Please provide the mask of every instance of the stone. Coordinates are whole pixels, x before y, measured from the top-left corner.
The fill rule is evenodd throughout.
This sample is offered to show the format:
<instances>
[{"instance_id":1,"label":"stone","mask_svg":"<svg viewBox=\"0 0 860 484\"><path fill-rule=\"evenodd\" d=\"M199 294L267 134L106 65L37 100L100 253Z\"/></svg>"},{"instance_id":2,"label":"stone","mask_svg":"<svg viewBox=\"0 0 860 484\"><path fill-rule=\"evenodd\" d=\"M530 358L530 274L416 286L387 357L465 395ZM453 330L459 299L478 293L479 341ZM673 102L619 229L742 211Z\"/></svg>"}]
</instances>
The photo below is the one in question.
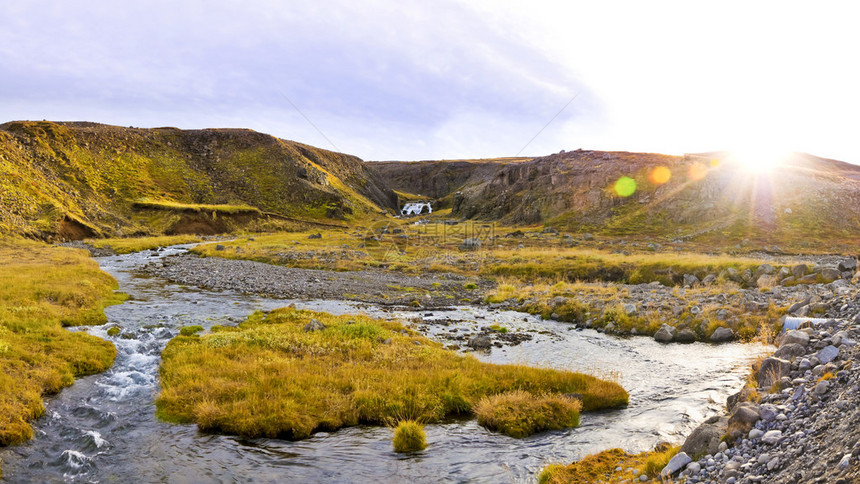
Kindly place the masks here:
<instances>
[{"instance_id":1,"label":"stone","mask_svg":"<svg viewBox=\"0 0 860 484\"><path fill-rule=\"evenodd\" d=\"M223 251L227 248L224 245L220 244L216 244L215 249L217 251Z\"/></svg>"},{"instance_id":2,"label":"stone","mask_svg":"<svg viewBox=\"0 0 860 484\"><path fill-rule=\"evenodd\" d=\"M751 440L760 438L764 435L765 431L755 428L754 428L750 430L748 437Z\"/></svg>"},{"instance_id":3,"label":"stone","mask_svg":"<svg viewBox=\"0 0 860 484\"><path fill-rule=\"evenodd\" d=\"M661 473L661 477L665 479L666 478L674 474L689 464L693 460L690 456L684 452L680 452L676 454L662 470Z\"/></svg>"},{"instance_id":4,"label":"stone","mask_svg":"<svg viewBox=\"0 0 860 484\"><path fill-rule=\"evenodd\" d=\"M844 340L848 338L848 332L844 330L838 332L830 338L831 345L836 346L840 346Z\"/></svg>"},{"instance_id":5,"label":"stone","mask_svg":"<svg viewBox=\"0 0 860 484\"><path fill-rule=\"evenodd\" d=\"M686 328L677 332L674 339L675 342L686 344L692 343L696 341L696 334L691 330Z\"/></svg>"},{"instance_id":6,"label":"stone","mask_svg":"<svg viewBox=\"0 0 860 484\"><path fill-rule=\"evenodd\" d=\"M791 272L794 277L799 278L803 277L809 270L807 264L798 264L791 267Z\"/></svg>"},{"instance_id":7,"label":"stone","mask_svg":"<svg viewBox=\"0 0 860 484\"><path fill-rule=\"evenodd\" d=\"M474 349L488 349L492 346L492 342L490 336L481 334L473 337L468 341L467 345Z\"/></svg>"},{"instance_id":8,"label":"stone","mask_svg":"<svg viewBox=\"0 0 860 484\"><path fill-rule=\"evenodd\" d=\"M320 331L326 329L325 325L317 319L313 318L310 322L305 325L303 329L305 332L309 332Z\"/></svg>"},{"instance_id":9,"label":"stone","mask_svg":"<svg viewBox=\"0 0 860 484\"><path fill-rule=\"evenodd\" d=\"M851 453L848 453L843 456L837 466L839 470L843 470L849 468L852 455Z\"/></svg>"},{"instance_id":10,"label":"stone","mask_svg":"<svg viewBox=\"0 0 860 484\"><path fill-rule=\"evenodd\" d=\"M846 259L838 263L837 268L840 272L851 271L855 271L857 267L857 260L853 258L849 258L851 259Z\"/></svg>"},{"instance_id":11,"label":"stone","mask_svg":"<svg viewBox=\"0 0 860 484\"><path fill-rule=\"evenodd\" d=\"M733 430L736 429L743 429L743 431L747 431L749 429L761 418L755 405L749 402L745 402L737 406L729 418L728 423L728 428Z\"/></svg>"},{"instance_id":12,"label":"stone","mask_svg":"<svg viewBox=\"0 0 860 484\"><path fill-rule=\"evenodd\" d=\"M701 283L697 276L689 274L683 274L683 286L692 288L699 286Z\"/></svg>"},{"instance_id":13,"label":"stone","mask_svg":"<svg viewBox=\"0 0 860 484\"><path fill-rule=\"evenodd\" d=\"M799 371L804 372L807 370L811 369L812 366L810 360L807 358L803 358L798 365L798 367Z\"/></svg>"},{"instance_id":14,"label":"stone","mask_svg":"<svg viewBox=\"0 0 860 484\"><path fill-rule=\"evenodd\" d=\"M769 264L761 264L756 270L754 274L754 279L757 279L763 275L771 275L775 273L775 270L773 266Z\"/></svg>"},{"instance_id":15,"label":"stone","mask_svg":"<svg viewBox=\"0 0 860 484\"><path fill-rule=\"evenodd\" d=\"M832 345L828 345L820 350L815 356L817 357L821 364L826 364L832 361L837 357L839 353L839 349Z\"/></svg>"},{"instance_id":16,"label":"stone","mask_svg":"<svg viewBox=\"0 0 860 484\"><path fill-rule=\"evenodd\" d=\"M706 286L709 286L713 284L717 281L717 276L714 274L707 274L702 280L702 284Z\"/></svg>"},{"instance_id":17,"label":"stone","mask_svg":"<svg viewBox=\"0 0 860 484\"><path fill-rule=\"evenodd\" d=\"M777 278L781 280L791 276L791 271L788 267L782 266L777 273Z\"/></svg>"},{"instance_id":18,"label":"stone","mask_svg":"<svg viewBox=\"0 0 860 484\"><path fill-rule=\"evenodd\" d=\"M767 388L771 387L774 383L779 382L783 376L788 376L791 369L791 364L789 361L772 356L767 358L762 362L758 373L757 382L759 387Z\"/></svg>"},{"instance_id":19,"label":"stone","mask_svg":"<svg viewBox=\"0 0 860 484\"><path fill-rule=\"evenodd\" d=\"M654 339L659 342L664 343L669 343L673 341L675 334L675 328L667 325L663 325L654 335Z\"/></svg>"},{"instance_id":20,"label":"stone","mask_svg":"<svg viewBox=\"0 0 860 484\"><path fill-rule=\"evenodd\" d=\"M822 268L820 274L823 283L829 283L841 278L841 272L834 268Z\"/></svg>"},{"instance_id":21,"label":"stone","mask_svg":"<svg viewBox=\"0 0 860 484\"><path fill-rule=\"evenodd\" d=\"M714 343L718 343L732 341L734 338L734 333L732 329L724 327L719 327L714 331L710 337L710 341Z\"/></svg>"},{"instance_id":22,"label":"stone","mask_svg":"<svg viewBox=\"0 0 860 484\"><path fill-rule=\"evenodd\" d=\"M805 354L806 352L805 346L799 344L793 343L787 344L782 344L778 350L773 354L774 357L788 360L792 360L794 358Z\"/></svg>"},{"instance_id":23,"label":"stone","mask_svg":"<svg viewBox=\"0 0 860 484\"><path fill-rule=\"evenodd\" d=\"M697 462L691 462L691 463L687 465L686 469L691 475L695 475L699 473L701 470L701 465Z\"/></svg>"},{"instance_id":24,"label":"stone","mask_svg":"<svg viewBox=\"0 0 860 484\"><path fill-rule=\"evenodd\" d=\"M767 444L772 445L776 444L782 437L782 431L778 430L771 430L766 432L762 438L761 437L762 442Z\"/></svg>"},{"instance_id":25,"label":"stone","mask_svg":"<svg viewBox=\"0 0 860 484\"><path fill-rule=\"evenodd\" d=\"M636 314L637 313L637 309L636 305L631 303L626 303L628 304L624 304L623 309L627 315L631 316Z\"/></svg>"},{"instance_id":26,"label":"stone","mask_svg":"<svg viewBox=\"0 0 860 484\"><path fill-rule=\"evenodd\" d=\"M763 404L759 406L759 413L762 419L766 422L771 421L775 419L779 412L775 406L771 404Z\"/></svg>"},{"instance_id":27,"label":"stone","mask_svg":"<svg viewBox=\"0 0 860 484\"><path fill-rule=\"evenodd\" d=\"M785 333L780 339L780 347L784 345L791 344L797 344L801 345L805 347L809 344L809 334L804 331L794 330L790 330Z\"/></svg>"},{"instance_id":28,"label":"stone","mask_svg":"<svg viewBox=\"0 0 860 484\"><path fill-rule=\"evenodd\" d=\"M820 396L821 395L825 394L829 388L830 384L830 380L823 380L819 382L818 382L814 388L814 393Z\"/></svg>"},{"instance_id":29,"label":"stone","mask_svg":"<svg viewBox=\"0 0 860 484\"><path fill-rule=\"evenodd\" d=\"M478 238L466 238L458 247L459 250L476 250L481 248L482 244L481 240Z\"/></svg>"},{"instance_id":30,"label":"stone","mask_svg":"<svg viewBox=\"0 0 860 484\"><path fill-rule=\"evenodd\" d=\"M810 303L811 299L807 297L801 301L796 302L793 304L788 308L788 312L789 314L793 314Z\"/></svg>"},{"instance_id":31,"label":"stone","mask_svg":"<svg viewBox=\"0 0 860 484\"><path fill-rule=\"evenodd\" d=\"M712 454L717 454L721 436L725 433L718 426L706 423L699 426L688 436L681 447L680 451L689 455Z\"/></svg>"}]
</instances>

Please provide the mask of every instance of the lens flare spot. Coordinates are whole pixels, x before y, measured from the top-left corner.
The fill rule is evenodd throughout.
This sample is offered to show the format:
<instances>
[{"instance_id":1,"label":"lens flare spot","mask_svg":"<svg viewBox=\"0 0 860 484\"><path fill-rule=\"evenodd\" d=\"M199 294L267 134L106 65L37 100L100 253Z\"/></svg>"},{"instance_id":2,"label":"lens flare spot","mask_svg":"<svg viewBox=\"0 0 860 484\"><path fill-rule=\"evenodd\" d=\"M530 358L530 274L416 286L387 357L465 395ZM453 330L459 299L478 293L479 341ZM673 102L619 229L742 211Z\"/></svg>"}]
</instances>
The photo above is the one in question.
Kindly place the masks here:
<instances>
[{"instance_id":1,"label":"lens flare spot","mask_svg":"<svg viewBox=\"0 0 860 484\"><path fill-rule=\"evenodd\" d=\"M690 165L689 170L689 178L693 180L700 180L706 176L708 168L702 163L697 162Z\"/></svg>"},{"instance_id":2,"label":"lens flare spot","mask_svg":"<svg viewBox=\"0 0 860 484\"><path fill-rule=\"evenodd\" d=\"M669 181L671 177L671 171L668 167L662 166L658 166L651 171L649 175L649 179L652 183L657 184L663 184Z\"/></svg>"},{"instance_id":3,"label":"lens flare spot","mask_svg":"<svg viewBox=\"0 0 860 484\"><path fill-rule=\"evenodd\" d=\"M622 197L627 197L631 195L635 192L636 188L636 184L635 180L631 178L626 176L621 176L614 185L614 189L617 194Z\"/></svg>"}]
</instances>

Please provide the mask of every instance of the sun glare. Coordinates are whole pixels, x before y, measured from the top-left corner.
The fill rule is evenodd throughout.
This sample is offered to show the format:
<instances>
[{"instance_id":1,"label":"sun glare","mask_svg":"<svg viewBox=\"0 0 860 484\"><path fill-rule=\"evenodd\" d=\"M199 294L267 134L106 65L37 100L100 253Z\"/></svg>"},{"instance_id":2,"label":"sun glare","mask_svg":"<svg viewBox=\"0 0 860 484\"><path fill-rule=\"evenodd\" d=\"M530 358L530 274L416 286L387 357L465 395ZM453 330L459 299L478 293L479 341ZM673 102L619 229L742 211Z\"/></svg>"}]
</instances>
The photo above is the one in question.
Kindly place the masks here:
<instances>
[{"instance_id":1,"label":"sun glare","mask_svg":"<svg viewBox=\"0 0 860 484\"><path fill-rule=\"evenodd\" d=\"M781 164L786 161L788 155L787 151L769 149L755 147L757 148L746 148L738 150L733 150L730 159L731 161L736 163L745 170L752 173L766 173L772 171Z\"/></svg>"}]
</instances>

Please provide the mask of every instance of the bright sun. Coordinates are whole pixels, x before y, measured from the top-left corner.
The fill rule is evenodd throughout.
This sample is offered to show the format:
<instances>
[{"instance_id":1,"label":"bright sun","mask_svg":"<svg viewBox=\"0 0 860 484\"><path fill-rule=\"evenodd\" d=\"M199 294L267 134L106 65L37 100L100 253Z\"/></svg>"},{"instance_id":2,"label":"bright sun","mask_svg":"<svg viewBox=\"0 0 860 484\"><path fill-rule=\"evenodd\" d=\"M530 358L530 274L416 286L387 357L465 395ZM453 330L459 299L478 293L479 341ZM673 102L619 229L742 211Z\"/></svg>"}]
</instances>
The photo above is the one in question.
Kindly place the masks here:
<instances>
[{"instance_id":1,"label":"bright sun","mask_svg":"<svg viewBox=\"0 0 860 484\"><path fill-rule=\"evenodd\" d=\"M762 147L746 147L736 150L732 150L730 160L738 164L745 170L750 172L759 174L773 171L777 167L786 161L789 154L788 150L779 150Z\"/></svg>"}]
</instances>

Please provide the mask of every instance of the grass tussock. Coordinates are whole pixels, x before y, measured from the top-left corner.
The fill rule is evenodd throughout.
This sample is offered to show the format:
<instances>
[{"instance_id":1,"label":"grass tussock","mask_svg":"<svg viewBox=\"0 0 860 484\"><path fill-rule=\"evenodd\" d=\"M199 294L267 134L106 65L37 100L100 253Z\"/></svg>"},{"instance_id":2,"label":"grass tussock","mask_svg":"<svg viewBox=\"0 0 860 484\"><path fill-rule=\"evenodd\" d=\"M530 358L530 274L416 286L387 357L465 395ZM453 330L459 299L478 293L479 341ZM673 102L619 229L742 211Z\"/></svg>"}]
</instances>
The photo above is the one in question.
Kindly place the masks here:
<instances>
[{"instance_id":1,"label":"grass tussock","mask_svg":"<svg viewBox=\"0 0 860 484\"><path fill-rule=\"evenodd\" d=\"M125 254L174 245L201 242L200 238L193 235L177 235L173 236L167 236L128 238L98 239L88 239L84 241L96 248L110 249L119 254Z\"/></svg>"},{"instance_id":2,"label":"grass tussock","mask_svg":"<svg viewBox=\"0 0 860 484\"><path fill-rule=\"evenodd\" d=\"M610 449L584 458L568 465L552 464L544 468L538 476L538 483L543 484L583 484L629 482L636 480L643 474L652 479L659 477L660 472L674 455L680 450L680 446L673 446L666 444L660 444L652 451L635 454L629 454L621 449Z\"/></svg>"},{"instance_id":3,"label":"grass tussock","mask_svg":"<svg viewBox=\"0 0 860 484\"><path fill-rule=\"evenodd\" d=\"M584 374L516 365L497 365L480 362L473 357L456 354L396 323L362 316L338 316L286 308L266 314L256 313L237 328L220 328L218 332L195 336L177 336L164 349L161 370L162 390L156 402L159 418L174 422L195 422L200 429L252 437L304 438L317 431L361 424L385 425L392 420L408 419L432 422L451 416L470 415L481 398L520 389L533 393L581 393L584 411L625 406L629 396L619 384ZM307 332L302 329L315 317L327 327L323 330Z\"/></svg>"},{"instance_id":4,"label":"grass tussock","mask_svg":"<svg viewBox=\"0 0 860 484\"><path fill-rule=\"evenodd\" d=\"M0 445L9 445L26 441L32 437L32 429L28 422L44 413L42 398L72 384L75 377L104 371L111 365L116 354L114 346L109 342L82 332L69 332L63 326L105 323L104 306L122 300L121 296L114 293L117 283L111 276L101 271L86 251L45 245L40 243L0 238L0 352Z\"/></svg>"},{"instance_id":5,"label":"grass tussock","mask_svg":"<svg viewBox=\"0 0 860 484\"><path fill-rule=\"evenodd\" d=\"M475 407L475 411L479 424L491 430L516 438L522 438L543 431L577 427L579 423L579 414L581 407L579 400L570 398L560 395L537 395L521 390L515 390L507 393L488 396L481 399Z\"/></svg>"},{"instance_id":6,"label":"grass tussock","mask_svg":"<svg viewBox=\"0 0 860 484\"><path fill-rule=\"evenodd\" d=\"M427 447L426 440L426 435L422 425L416 421L410 420L406 420L398 423L397 427L395 428L393 440L393 445L395 452L402 453L414 452L423 450Z\"/></svg>"}]
</instances>

